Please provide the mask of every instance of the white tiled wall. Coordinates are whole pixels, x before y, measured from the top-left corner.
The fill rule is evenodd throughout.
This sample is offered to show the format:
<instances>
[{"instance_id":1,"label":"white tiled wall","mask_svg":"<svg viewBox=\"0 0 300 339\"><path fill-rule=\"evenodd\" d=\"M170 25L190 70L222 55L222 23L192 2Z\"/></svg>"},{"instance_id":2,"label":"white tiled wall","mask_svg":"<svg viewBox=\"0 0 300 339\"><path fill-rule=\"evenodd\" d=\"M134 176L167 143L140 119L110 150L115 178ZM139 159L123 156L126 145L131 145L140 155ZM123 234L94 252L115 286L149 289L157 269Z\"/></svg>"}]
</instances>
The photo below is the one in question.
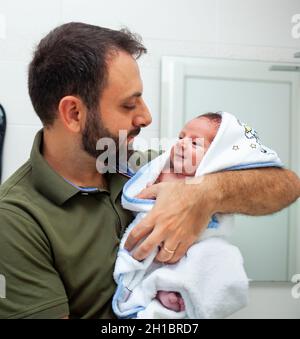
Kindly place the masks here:
<instances>
[{"instance_id":1,"label":"white tiled wall","mask_svg":"<svg viewBox=\"0 0 300 339\"><path fill-rule=\"evenodd\" d=\"M41 126L32 108L27 92L27 66L30 60L34 46L47 32L58 24L70 21L80 21L118 29L124 25L142 36L149 53L140 60L141 71L144 82L144 97L153 115L153 123L141 134L147 138L159 136L160 91L160 59L162 55L172 55L218 57L282 61L294 61L293 56L295 52L300 50L300 39L293 39L291 35L292 26L291 19L293 15L300 12L300 0L154 0L150 1L130 0L47 0L43 1L35 0L18 1L14 0L0 0L0 101L6 109L8 117L8 127L4 153L4 180L28 158L35 131Z\"/></svg>"}]
</instances>

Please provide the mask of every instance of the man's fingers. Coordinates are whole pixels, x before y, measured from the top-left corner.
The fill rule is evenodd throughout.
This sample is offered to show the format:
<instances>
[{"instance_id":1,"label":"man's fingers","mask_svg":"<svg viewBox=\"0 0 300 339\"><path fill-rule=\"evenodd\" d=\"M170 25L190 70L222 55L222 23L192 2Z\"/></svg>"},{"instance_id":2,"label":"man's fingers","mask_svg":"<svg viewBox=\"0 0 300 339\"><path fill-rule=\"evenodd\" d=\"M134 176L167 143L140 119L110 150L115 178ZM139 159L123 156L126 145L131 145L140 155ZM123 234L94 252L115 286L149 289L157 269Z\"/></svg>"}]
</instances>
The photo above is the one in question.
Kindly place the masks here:
<instances>
[{"instance_id":1,"label":"man's fingers","mask_svg":"<svg viewBox=\"0 0 300 339\"><path fill-rule=\"evenodd\" d=\"M160 234L154 230L138 247L133 253L133 256L136 260L141 261L148 257L152 252L152 251L156 249L160 243Z\"/></svg>"},{"instance_id":2,"label":"man's fingers","mask_svg":"<svg viewBox=\"0 0 300 339\"><path fill-rule=\"evenodd\" d=\"M129 251L130 251L145 237L153 231L154 225L151 223L150 218L145 217L138 225L136 225L130 233L125 243L124 247Z\"/></svg>"},{"instance_id":3,"label":"man's fingers","mask_svg":"<svg viewBox=\"0 0 300 339\"><path fill-rule=\"evenodd\" d=\"M167 264L173 264L177 263L180 259L184 257L188 250L192 245L192 242L191 244L181 243L178 247L175 253L170 260L167 261Z\"/></svg>"},{"instance_id":4,"label":"man's fingers","mask_svg":"<svg viewBox=\"0 0 300 339\"><path fill-rule=\"evenodd\" d=\"M162 245L159 252L156 257L155 260L159 262L167 262L172 259L179 245L179 242L178 237L174 237L169 240L165 241Z\"/></svg>"},{"instance_id":5,"label":"man's fingers","mask_svg":"<svg viewBox=\"0 0 300 339\"><path fill-rule=\"evenodd\" d=\"M156 185L151 185L151 186L146 188L139 193L136 197L136 198L143 199L156 199L157 196L159 191L160 185L161 184L154 184Z\"/></svg>"}]
</instances>

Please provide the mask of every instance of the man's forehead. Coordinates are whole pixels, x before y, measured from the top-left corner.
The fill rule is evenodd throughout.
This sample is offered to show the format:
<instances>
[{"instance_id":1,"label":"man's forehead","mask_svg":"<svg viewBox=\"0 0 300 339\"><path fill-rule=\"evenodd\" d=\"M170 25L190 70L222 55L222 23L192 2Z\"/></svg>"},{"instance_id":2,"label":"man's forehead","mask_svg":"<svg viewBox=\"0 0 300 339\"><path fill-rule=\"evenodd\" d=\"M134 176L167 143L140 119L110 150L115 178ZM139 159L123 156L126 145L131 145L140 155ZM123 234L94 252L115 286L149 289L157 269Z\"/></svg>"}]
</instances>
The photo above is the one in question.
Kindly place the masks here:
<instances>
[{"instance_id":1,"label":"man's forehead","mask_svg":"<svg viewBox=\"0 0 300 339\"><path fill-rule=\"evenodd\" d=\"M135 93L128 95L130 96L124 96L124 98L125 100L135 98L141 97L142 96L142 92L138 91L139 92L133 92Z\"/></svg>"},{"instance_id":2,"label":"man's forehead","mask_svg":"<svg viewBox=\"0 0 300 339\"><path fill-rule=\"evenodd\" d=\"M113 91L116 98L121 99L128 99L141 96L142 92L142 83L141 79L138 65L136 61L132 56L127 53L123 52L119 52L115 57L110 60L108 64L108 81L106 89Z\"/></svg>"}]
</instances>

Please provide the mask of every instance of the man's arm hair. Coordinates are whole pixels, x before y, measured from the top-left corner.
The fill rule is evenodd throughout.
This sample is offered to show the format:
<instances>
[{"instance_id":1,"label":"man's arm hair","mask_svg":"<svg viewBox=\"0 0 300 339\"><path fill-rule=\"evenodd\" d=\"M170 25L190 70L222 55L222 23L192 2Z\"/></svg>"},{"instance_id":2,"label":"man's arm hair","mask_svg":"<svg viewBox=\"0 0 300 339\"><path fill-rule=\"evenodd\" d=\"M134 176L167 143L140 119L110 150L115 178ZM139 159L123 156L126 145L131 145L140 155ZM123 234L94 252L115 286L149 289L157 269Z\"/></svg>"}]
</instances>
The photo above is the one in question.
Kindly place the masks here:
<instances>
[{"instance_id":1,"label":"man's arm hair","mask_svg":"<svg viewBox=\"0 0 300 339\"><path fill-rule=\"evenodd\" d=\"M292 171L279 168L261 168L257 169L233 171L212 174L211 180L217 180L217 187L219 187L219 202L217 207L219 213L237 213L255 216L267 215L277 212L295 202L300 197L300 178Z\"/></svg>"},{"instance_id":2,"label":"man's arm hair","mask_svg":"<svg viewBox=\"0 0 300 339\"><path fill-rule=\"evenodd\" d=\"M158 261L172 264L177 262L186 254L189 247L199 238L199 234L205 230L212 216L216 213L237 214L237 213L256 216L270 214L285 208L300 196L300 185L299 178L293 172L277 168L257 169L219 172L191 179L187 182L165 183L160 183L149 187L139 194L139 198L148 199L156 198L156 204L152 210L130 233L125 244L126 249L130 251L146 236L150 234L134 251L134 258L139 261L144 259L162 242L177 249L171 254L162 247L156 257Z\"/></svg>"}]
</instances>

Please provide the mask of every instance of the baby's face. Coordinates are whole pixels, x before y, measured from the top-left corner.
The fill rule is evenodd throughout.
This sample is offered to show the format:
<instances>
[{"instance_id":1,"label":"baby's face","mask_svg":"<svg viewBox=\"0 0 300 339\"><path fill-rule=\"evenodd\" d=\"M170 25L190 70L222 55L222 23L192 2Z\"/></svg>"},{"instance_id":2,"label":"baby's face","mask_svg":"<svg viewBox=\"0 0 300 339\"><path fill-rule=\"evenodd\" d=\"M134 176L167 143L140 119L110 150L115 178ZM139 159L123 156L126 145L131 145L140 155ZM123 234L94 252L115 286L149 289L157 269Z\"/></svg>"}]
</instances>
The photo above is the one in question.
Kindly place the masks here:
<instances>
[{"instance_id":1,"label":"baby's face","mask_svg":"<svg viewBox=\"0 0 300 339\"><path fill-rule=\"evenodd\" d=\"M179 140L176 145L172 148L171 153L171 164L173 166L175 173L180 173L186 176L194 176L198 167L204 156L215 136L217 132L217 129L214 123L212 123L207 117L200 118L194 119L186 124L182 130L179 135Z\"/></svg>"}]
</instances>

